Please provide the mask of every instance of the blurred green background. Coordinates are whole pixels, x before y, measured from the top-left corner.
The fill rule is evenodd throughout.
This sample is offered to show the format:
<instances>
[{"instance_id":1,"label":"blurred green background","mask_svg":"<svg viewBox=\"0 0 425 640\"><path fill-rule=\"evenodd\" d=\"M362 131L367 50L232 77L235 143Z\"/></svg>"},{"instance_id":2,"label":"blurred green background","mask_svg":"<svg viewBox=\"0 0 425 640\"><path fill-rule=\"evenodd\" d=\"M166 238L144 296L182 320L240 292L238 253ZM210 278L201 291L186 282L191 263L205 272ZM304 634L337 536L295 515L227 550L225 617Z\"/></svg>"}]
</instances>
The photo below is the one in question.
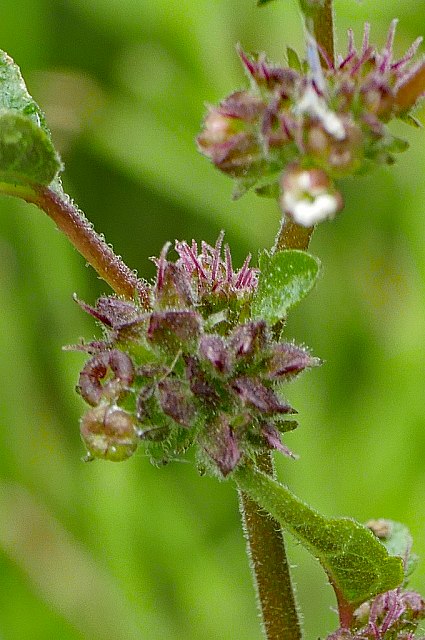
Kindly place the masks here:
<instances>
[{"instance_id":1,"label":"blurred green background","mask_svg":"<svg viewBox=\"0 0 425 640\"><path fill-rule=\"evenodd\" d=\"M158 471L140 453L126 463L83 463L77 424L83 403L73 392L84 355L61 352L62 345L95 335L94 323L72 302L72 293L91 303L107 289L45 216L30 206L4 197L0 198L0 640L158 640L257 640L261 638L233 485L198 477L192 463L175 463ZM157 255L167 238L214 240L224 226L238 264L247 252L271 245L280 219L275 204L250 194L234 204L231 200L231 183L196 152L194 142L207 102L215 102L246 83L234 49L237 41L249 50L267 50L273 60L283 61L286 44L303 51L301 24L295 0L280 0L260 10L251 0L5 0L0 9L0 44L20 65L31 92L42 105L66 165L65 186L118 253L145 278L154 275L148 256ZM381 168L370 176L343 184L346 209L334 223L323 224L315 233L310 250L323 260L323 274L313 294L292 315L286 335L308 345L327 362L288 387L288 398L299 411L301 427L285 440L301 457L298 462L277 459L279 475L299 495L327 515L349 515L361 520L384 516L403 521L411 528L422 562L411 583L425 593L425 133L402 125L395 127L412 145L394 168ZM339 50L346 50L346 29L352 25L359 39L364 19L372 21L373 42L383 43L390 18L401 18L395 52L401 55L417 35L425 33L425 0L336 1ZM330 632L337 626L332 593L315 562L288 540L308 640Z\"/></svg>"}]
</instances>

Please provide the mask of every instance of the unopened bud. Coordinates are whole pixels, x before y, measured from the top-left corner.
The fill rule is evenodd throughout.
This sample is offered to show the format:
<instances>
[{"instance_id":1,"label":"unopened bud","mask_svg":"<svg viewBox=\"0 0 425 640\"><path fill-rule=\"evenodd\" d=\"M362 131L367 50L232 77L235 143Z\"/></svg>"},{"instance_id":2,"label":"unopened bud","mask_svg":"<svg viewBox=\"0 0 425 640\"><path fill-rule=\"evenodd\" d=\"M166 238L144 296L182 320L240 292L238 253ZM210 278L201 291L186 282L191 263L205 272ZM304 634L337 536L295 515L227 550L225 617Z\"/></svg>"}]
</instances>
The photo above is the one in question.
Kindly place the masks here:
<instances>
[{"instance_id":1,"label":"unopened bud","mask_svg":"<svg viewBox=\"0 0 425 640\"><path fill-rule=\"evenodd\" d=\"M265 107L260 99L247 91L234 93L230 96L217 108L211 109L204 120L203 130L197 139L199 150L213 162L218 168L234 177L247 177L251 172L257 174L259 165L261 166L264 160L262 148L257 137L255 123L263 112Z\"/></svg>"}]
</instances>

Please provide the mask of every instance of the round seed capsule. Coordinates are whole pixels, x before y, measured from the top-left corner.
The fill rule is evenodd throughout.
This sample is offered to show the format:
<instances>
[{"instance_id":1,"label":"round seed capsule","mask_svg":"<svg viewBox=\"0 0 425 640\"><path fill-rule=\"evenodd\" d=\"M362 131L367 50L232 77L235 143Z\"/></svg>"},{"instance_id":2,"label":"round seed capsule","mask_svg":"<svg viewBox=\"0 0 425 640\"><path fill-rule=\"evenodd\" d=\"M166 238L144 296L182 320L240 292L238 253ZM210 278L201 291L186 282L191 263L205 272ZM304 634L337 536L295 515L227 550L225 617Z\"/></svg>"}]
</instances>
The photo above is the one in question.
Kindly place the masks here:
<instances>
[{"instance_id":1,"label":"round seed capsule","mask_svg":"<svg viewBox=\"0 0 425 640\"><path fill-rule=\"evenodd\" d=\"M106 405L100 405L90 410L82 417L80 425L80 431L82 439L88 451L90 457L103 459L113 461L122 461L132 456L136 449L139 441L136 430L134 417L127 412L114 406Z\"/></svg>"}]
</instances>

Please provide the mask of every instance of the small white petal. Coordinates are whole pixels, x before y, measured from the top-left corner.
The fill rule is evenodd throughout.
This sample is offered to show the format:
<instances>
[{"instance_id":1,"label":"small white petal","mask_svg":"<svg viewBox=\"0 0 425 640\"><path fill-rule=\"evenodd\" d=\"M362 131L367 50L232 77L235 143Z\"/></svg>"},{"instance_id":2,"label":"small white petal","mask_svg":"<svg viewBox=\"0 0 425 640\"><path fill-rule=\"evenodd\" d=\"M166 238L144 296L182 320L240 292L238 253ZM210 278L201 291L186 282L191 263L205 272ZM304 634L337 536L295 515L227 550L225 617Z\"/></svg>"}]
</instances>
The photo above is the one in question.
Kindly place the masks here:
<instances>
[{"instance_id":1,"label":"small white petal","mask_svg":"<svg viewBox=\"0 0 425 640\"><path fill-rule=\"evenodd\" d=\"M324 220L333 218L339 209L339 203L337 198L333 195L324 193L318 196L313 200L306 198L297 200L290 194L284 194L282 201L285 210L290 213L295 222L302 226L309 227Z\"/></svg>"},{"instance_id":2,"label":"small white petal","mask_svg":"<svg viewBox=\"0 0 425 640\"><path fill-rule=\"evenodd\" d=\"M343 140L346 136L345 128L342 121L336 114L327 107L326 103L317 93L310 84L305 91L301 99L295 107L294 112L300 115L306 114L318 119L322 124L325 131L338 140Z\"/></svg>"}]
</instances>

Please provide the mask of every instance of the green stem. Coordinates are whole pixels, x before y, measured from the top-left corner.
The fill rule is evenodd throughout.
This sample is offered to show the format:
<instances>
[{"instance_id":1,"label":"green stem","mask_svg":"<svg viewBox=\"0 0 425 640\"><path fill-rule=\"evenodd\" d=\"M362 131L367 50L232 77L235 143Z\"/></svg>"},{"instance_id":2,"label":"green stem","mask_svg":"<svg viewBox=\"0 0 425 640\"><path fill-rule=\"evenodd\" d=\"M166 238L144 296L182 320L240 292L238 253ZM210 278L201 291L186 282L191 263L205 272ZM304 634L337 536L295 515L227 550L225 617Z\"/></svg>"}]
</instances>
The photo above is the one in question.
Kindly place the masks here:
<instances>
[{"instance_id":1,"label":"green stem","mask_svg":"<svg viewBox=\"0 0 425 640\"><path fill-rule=\"evenodd\" d=\"M255 581L256 590L265 633L268 640L301 640L301 631L297 609L283 537L280 526L271 516L261 509L256 501L243 491L239 490L241 512L251 565ZM270 475L274 475L271 454L265 454L257 459L257 463L264 472Z\"/></svg>"},{"instance_id":2,"label":"green stem","mask_svg":"<svg viewBox=\"0 0 425 640\"><path fill-rule=\"evenodd\" d=\"M14 196L34 204L41 209L54 221L57 226L67 237L72 244L95 270L101 278L107 282L117 294L130 299L138 298L143 307L149 305L148 290L145 284L114 252L101 235L97 234L92 225L83 214L64 193L60 193L48 187L11 185L1 183L0 190L2 194Z\"/></svg>"},{"instance_id":3,"label":"green stem","mask_svg":"<svg viewBox=\"0 0 425 640\"><path fill-rule=\"evenodd\" d=\"M261 613L267 640L300 640L301 630L283 535L279 524L257 504L255 500L240 491L240 499L241 511ZM288 249L307 249L313 229L300 226L289 219L283 221L272 252ZM275 477L271 453L266 453L257 459L258 469L273 478Z\"/></svg>"}]
</instances>

